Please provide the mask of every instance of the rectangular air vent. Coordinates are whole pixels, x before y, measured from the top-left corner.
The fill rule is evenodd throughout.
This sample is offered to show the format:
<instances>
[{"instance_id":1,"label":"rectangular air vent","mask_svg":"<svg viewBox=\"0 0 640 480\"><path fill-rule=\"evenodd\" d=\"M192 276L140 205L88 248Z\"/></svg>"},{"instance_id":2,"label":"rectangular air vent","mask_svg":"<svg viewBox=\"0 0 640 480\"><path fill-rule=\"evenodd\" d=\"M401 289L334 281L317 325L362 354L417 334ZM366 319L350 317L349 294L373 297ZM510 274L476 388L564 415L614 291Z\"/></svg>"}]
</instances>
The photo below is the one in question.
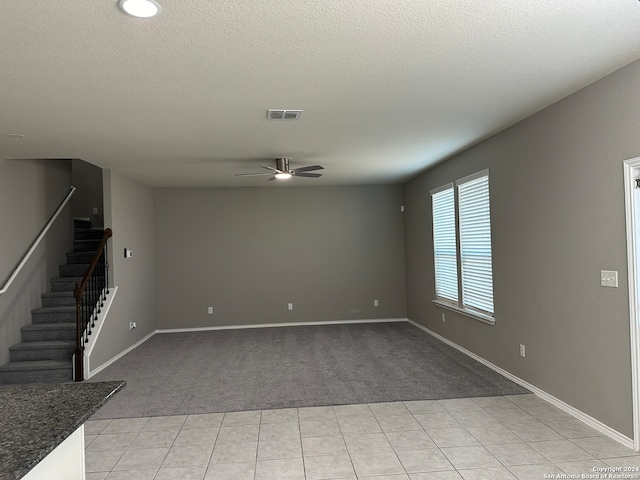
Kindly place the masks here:
<instances>
[{"instance_id":1,"label":"rectangular air vent","mask_svg":"<svg viewBox=\"0 0 640 480\"><path fill-rule=\"evenodd\" d=\"M267 118L269 119L288 120L292 120L299 119L302 113L302 110L293 110L271 109L267 109Z\"/></svg>"}]
</instances>

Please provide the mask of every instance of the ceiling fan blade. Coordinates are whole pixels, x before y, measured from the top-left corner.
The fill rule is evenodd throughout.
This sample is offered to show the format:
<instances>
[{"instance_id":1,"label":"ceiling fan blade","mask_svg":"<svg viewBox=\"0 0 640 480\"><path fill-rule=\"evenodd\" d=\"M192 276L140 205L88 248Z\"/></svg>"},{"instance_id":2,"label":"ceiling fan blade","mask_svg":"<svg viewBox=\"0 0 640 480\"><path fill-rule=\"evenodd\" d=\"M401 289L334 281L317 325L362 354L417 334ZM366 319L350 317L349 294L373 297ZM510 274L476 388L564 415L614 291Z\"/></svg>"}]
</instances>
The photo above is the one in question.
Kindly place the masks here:
<instances>
[{"instance_id":1,"label":"ceiling fan blade","mask_svg":"<svg viewBox=\"0 0 640 480\"><path fill-rule=\"evenodd\" d=\"M302 177L315 178L323 176L321 175L323 174L311 173L299 173L296 171L292 171L291 174L298 177Z\"/></svg>"},{"instance_id":2,"label":"ceiling fan blade","mask_svg":"<svg viewBox=\"0 0 640 480\"><path fill-rule=\"evenodd\" d=\"M271 175L268 173L250 173L246 174L236 174L233 176L262 176Z\"/></svg>"},{"instance_id":3,"label":"ceiling fan blade","mask_svg":"<svg viewBox=\"0 0 640 480\"><path fill-rule=\"evenodd\" d=\"M296 173L303 172L307 172L324 169L325 168L319 165L315 165L311 166L308 166L295 169L291 171Z\"/></svg>"},{"instance_id":4,"label":"ceiling fan blade","mask_svg":"<svg viewBox=\"0 0 640 480\"><path fill-rule=\"evenodd\" d=\"M261 168L267 169L274 172L279 173L281 172L275 168L267 166L261 166Z\"/></svg>"},{"instance_id":5,"label":"ceiling fan blade","mask_svg":"<svg viewBox=\"0 0 640 480\"><path fill-rule=\"evenodd\" d=\"M277 177L273 176L267 180L270 181L276 180L276 178Z\"/></svg>"}]
</instances>

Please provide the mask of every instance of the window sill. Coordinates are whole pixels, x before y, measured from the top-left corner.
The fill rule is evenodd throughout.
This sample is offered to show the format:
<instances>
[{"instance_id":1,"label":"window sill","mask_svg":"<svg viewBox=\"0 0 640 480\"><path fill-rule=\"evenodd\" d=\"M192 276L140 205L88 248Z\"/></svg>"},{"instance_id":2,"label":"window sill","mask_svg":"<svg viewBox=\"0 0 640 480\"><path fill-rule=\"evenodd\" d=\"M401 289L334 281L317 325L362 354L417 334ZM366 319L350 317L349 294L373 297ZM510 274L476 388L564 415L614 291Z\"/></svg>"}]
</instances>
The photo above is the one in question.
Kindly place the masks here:
<instances>
[{"instance_id":1,"label":"window sill","mask_svg":"<svg viewBox=\"0 0 640 480\"><path fill-rule=\"evenodd\" d=\"M432 300L433 303L439 306L458 313L483 322L491 325L495 325L495 318L491 316L467 309L459 307L460 306L441 300Z\"/></svg>"}]
</instances>

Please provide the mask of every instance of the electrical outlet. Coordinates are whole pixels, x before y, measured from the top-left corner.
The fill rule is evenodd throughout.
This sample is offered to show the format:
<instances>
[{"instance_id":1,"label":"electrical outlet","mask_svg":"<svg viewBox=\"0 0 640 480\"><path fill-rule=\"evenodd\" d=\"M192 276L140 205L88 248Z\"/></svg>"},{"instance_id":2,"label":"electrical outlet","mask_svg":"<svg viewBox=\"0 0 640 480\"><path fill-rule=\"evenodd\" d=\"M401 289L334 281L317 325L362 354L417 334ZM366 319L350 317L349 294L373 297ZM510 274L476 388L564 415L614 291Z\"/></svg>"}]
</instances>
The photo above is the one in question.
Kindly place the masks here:
<instances>
[{"instance_id":1,"label":"electrical outlet","mask_svg":"<svg viewBox=\"0 0 640 480\"><path fill-rule=\"evenodd\" d=\"M445 322L446 321L445 317L445 313L443 313L441 314L442 322Z\"/></svg>"},{"instance_id":2,"label":"electrical outlet","mask_svg":"<svg viewBox=\"0 0 640 480\"><path fill-rule=\"evenodd\" d=\"M288 303L288 310L293 310L293 303Z\"/></svg>"},{"instance_id":3,"label":"electrical outlet","mask_svg":"<svg viewBox=\"0 0 640 480\"><path fill-rule=\"evenodd\" d=\"M124 258L131 258L133 256L133 252L130 250L126 248L124 250Z\"/></svg>"},{"instance_id":4,"label":"electrical outlet","mask_svg":"<svg viewBox=\"0 0 640 480\"><path fill-rule=\"evenodd\" d=\"M97 207L93 207L93 214L96 215L98 214L98 209Z\"/></svg>"},{"instance_id":5,"label":"electrical outlet","mask_svg":"<svg viewBox=\"0 0 640 480\"><path fill-rule=\"evenodd\" d=\"M524 344L520 344L520 355L521 357L525 357L526 356L525 353L525 346Z\"/></svg>"},{"instance_id":6,"label":"electrical outlet","mask_svg":"<svg viewBox=\"0 0 640 480\"><path fill-rule=\"evenodd\" d=\"M129 328L130 326L130 331L136 328L136 322L130 322Z\"/></svg>"},{"instance_id":7,"label":"electrical outlet","mask_svg":"<svg viewBox=\"0 0 640 480\"><path fill-rule=\"evenodd\" d=\"M373 303L374 307L378 307L379 306L379 302L376 298Z\"/></svg>"},{"instance_id":8,"label":"electrical outlet","mask_svg":"<svg viewBox=\"0 0 640 480\"><path fill-rule=\"evenodd\" d=\"M212 306L209 306L208 309L208 314L213 314L214 310Z\"/></svg>"}]
</instances>

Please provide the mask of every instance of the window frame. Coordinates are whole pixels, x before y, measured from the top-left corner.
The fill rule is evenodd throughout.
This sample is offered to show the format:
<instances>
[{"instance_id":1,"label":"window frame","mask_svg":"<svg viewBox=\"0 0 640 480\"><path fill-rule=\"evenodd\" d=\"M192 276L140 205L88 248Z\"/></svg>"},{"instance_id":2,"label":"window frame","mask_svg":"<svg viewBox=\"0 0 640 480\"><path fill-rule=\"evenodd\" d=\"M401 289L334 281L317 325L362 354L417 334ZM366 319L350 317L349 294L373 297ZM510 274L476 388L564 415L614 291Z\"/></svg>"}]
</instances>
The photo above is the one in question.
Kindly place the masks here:
<instances>
[{"instance_id":1,"label":"window frame","mask_svg":"<svg viewBox=\"0 0 640 480\"><path fill-rule=\"evenodd\" d=\"M495 303L493 297L493 287L494 283L493 268L493 252L490 216L491 218L489 176L489 170L486 169L470 175L466 176L451 183L446 184L430 191L432 207L432 237L434 245L434 281L437 285L436 258L435 218L433 218L433 209L434 205L433 200L434 195L453 188L455 218L457 289L458 293L456 301L436 295L432 302L442 307L486 323L495 324ZM487 177L488 206L489 226L490 265L491 283L490 287L493 312L486 311L472 306L465 305L465 299L463 294L462 253L460 219L460 195L459 186L483 177Z\"/></svg>"}]
</instances>

